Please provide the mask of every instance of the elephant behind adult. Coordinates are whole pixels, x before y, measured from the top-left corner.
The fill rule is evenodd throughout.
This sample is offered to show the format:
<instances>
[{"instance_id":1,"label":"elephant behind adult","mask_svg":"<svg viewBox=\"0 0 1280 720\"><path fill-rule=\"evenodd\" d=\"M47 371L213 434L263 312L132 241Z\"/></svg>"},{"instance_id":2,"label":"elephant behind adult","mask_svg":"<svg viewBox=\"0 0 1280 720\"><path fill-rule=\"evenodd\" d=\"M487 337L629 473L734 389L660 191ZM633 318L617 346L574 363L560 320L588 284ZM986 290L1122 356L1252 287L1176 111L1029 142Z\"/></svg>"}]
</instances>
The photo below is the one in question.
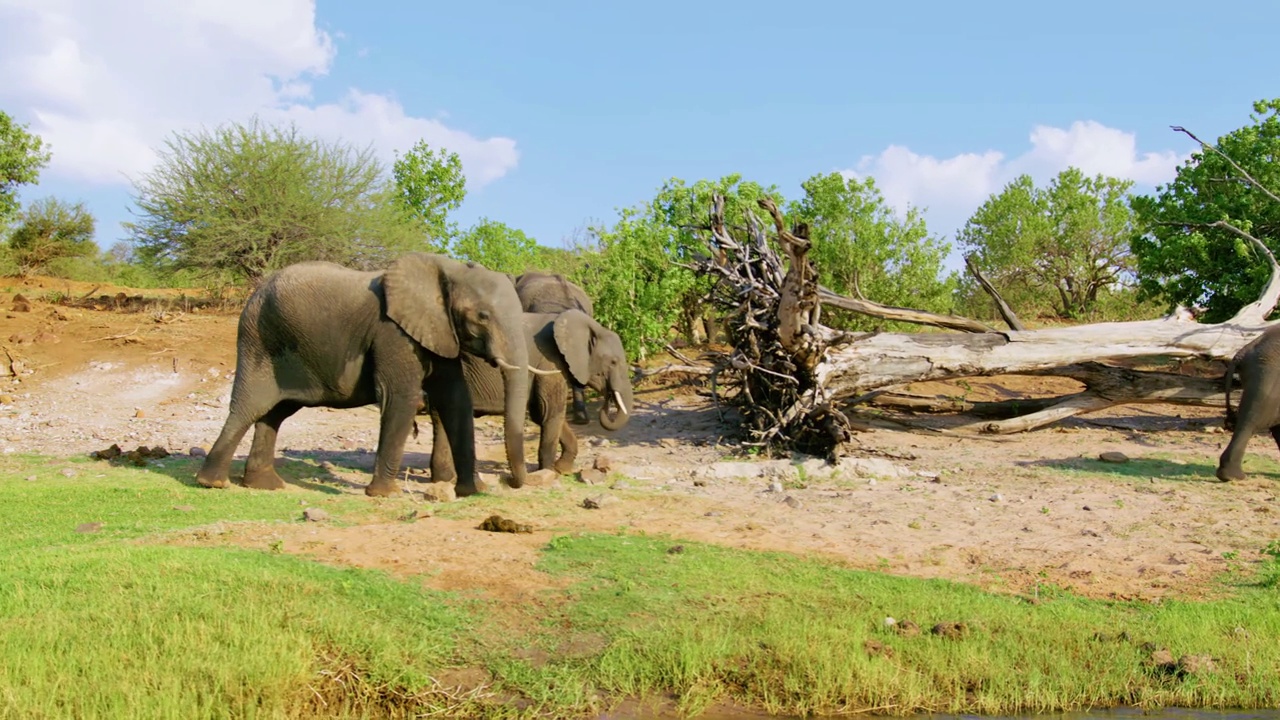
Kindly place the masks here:
<instances>
[{"instance_id":1,"label":"elephant behind adult","mask_svg":"<svg viewBox=\"0 0 1280 720\"><path fill-rule=\"evenodd\" d=\"M1216 475L1222 482L1246 478L1242 465L1245 449L1252 436L1267 429L1280 448L1280 325L1267 328L1263 333L1240 349L1229 362L1224 378L1226 398L1226 416L1224 424L1234 434L1220 457ZM1240 379L1241 397L1238 414L1231 407L1232 380L1238 369Z\"/></svg>"},{"instance_id":2,"label":"elephant behind adult","mask_svg":"<svg viewBox=\"0 0 1280 720\"><path fill-rule=\"evenodd\" d=\"M557 314L570 309L579 310L593 318L593 307L591 299L581 287L567 280L562 274L531 271L514 278L515 286L525 312ZM589 421L586 410L584 387L575 380L571 380L573 410L572 423L586 425Z\"/></svg>"},{"instance_id":3,"label":"elephant behind adult","mask_svg":"<svg viewBox=\"0 0 1280 720\"><path fill-rule=\"evenodd\" d=\"M618 407L621 419L612 429L622 428L628 420L633 398L628 361L620 337L581 311L573 309L558 313L525 313L524 318L530 366L544 372L534 375L528 401L529 416L541 429L537 467L563 473L572 471L578 450L577 440L569 424L565 422L566 406L564 399L569 377L613 400ZM495 415L504 412L506 400L500 371L477 358L463 354L462 367L476 416ZM453 480L455 471L448 444L441 441L439 420L433 410L434 439L431 464L433 481L441 482Z\"/></svg>"},{"instance_id":4,"label":"elephant behind adult","mask_svg":"<svg viewBox=\"0 0 1280 720\"><path fill-rule=\"evenodd\" d=\"M509 402L505 407L506 451L515 488L525 480L523 426L529 391L528 355L519 300L508 277L480 266L426 253L408 253L381 272L361 272L326 262L301 262L271 274L251 296L240 316L237 339L237 366L227 421L199 471L197 480L207 487L226 487L233 453L251 424L255 430L242 484L267 490L284 486L273 466L276 439L281 423L303 407L349 408L378 403L380 410L380 431L372 480L365 490L369 496L395 495L404 446L425 393L442 417L444 434L458 463L457 495L475 493L474 419L471 401L462 378L461 353L470 353L506 370L503 381Z\"/></svg>"}]
</instances>

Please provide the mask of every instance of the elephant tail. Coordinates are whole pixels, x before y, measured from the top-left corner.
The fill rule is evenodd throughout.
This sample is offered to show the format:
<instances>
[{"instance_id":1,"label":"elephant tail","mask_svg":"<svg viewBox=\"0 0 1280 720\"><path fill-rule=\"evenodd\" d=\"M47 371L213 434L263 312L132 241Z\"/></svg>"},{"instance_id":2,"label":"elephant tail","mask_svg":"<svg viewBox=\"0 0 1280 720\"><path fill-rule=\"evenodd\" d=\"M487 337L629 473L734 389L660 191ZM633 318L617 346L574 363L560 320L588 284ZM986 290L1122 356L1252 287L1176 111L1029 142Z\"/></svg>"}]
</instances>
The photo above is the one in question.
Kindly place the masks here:
<instances>
[{"instance_id":1,"label":"elephant tail","mask_svg":"<svg viewBox=\"0 0 1280 720\"><path fill-rule=\"evenodd\" d=\"M1223 379L1225 400L1225 409L1224 428L1228 431L1234 431L1236 417L1231 401L1231 393L1237 364L1242 351L1237 352L1228 362Z\"/></svg>"}]
</instances>

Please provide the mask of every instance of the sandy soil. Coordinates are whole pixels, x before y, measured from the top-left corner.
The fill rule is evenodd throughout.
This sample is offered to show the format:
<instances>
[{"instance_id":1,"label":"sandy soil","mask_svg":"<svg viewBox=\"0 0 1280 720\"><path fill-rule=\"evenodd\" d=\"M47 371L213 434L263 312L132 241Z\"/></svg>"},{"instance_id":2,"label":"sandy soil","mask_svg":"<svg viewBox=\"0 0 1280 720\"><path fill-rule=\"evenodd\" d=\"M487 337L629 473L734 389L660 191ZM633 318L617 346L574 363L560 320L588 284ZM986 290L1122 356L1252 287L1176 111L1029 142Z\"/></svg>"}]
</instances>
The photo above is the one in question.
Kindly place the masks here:
<instances>
[{"instance_id":1,"label":"sandy soil","mask_svg":"<svg viewBox=\"0 0 1280 720\"><path fill-rule=\"evenodd\" d=\"M689 540L823 557L855 567L921 577L951 578L1006 592L1033 593L1039 583L1052 583L1089 596L1120 598L1196 597L1215 592L1222 572L1261 559L1261 549L1280 535L1276 475L1264 472L1226 486L1211 475L1225 441L1219 411L1155 405L1120 408L1038 432L1001 439L961 441L932 434L878 430L859 435L868 457L833 470L813 461L797 472L787 460L754 464L732 443L732 418L724 420L695 384L649 381L637 388L634 420L618 433L576 426L582 445L578 468L591 467L599 457L612 471L600 486L562 478L562 492L536 487L501 491L503 512L533 527L532 534L488 533L475 528L492 509L464 501L427 502L446 494L426 477L431 442L429 422L407 449L408 483L422 518L344 527L326 523L238 526L187 535L187 542L232 542L307 554L327 561L382 568L439 586L531 602L557 582L533 569L538 549L557 533L627 528ZM209 446L223 423L234 364L236 310L203 309L170 291L165 299L103 301L97 309L52 304L61 296L113 296L120 290L41 278L0 292L0 365L0 451L79 455L108 446L162 445L176 453ZM340 411L305 409L283 426L279 443L287 459L320 458L316 476L338 481L346 492L360 493L372 464L379 420L373 408ZM1000 377L969 380L969 399L994 399L1068 392L1073 383L1043 378ZM477 420L478 449L485 473L504 470L499 418ZM1250 451L1253 461L1277 456L1274 444L1257 437ZM924 394L967 392L944 382L911 388ZM1125 465L1096 462L1102 451L1119 451L1133 460ZM582 507L581 499L600 496L613 499L597 510ZM10 309L16 291L30 300L30 310ZM537 428L528 425L528 458L535 455Z\"/></svg>"}]
</instances>

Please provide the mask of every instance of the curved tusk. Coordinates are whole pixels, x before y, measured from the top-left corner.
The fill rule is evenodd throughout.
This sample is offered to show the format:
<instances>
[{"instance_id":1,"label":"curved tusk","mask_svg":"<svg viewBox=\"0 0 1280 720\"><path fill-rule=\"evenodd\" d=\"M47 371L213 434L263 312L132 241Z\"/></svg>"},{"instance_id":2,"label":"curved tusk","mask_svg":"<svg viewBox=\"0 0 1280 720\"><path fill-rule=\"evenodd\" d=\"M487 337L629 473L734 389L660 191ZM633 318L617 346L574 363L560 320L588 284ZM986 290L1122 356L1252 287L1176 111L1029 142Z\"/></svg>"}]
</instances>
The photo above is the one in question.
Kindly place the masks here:
<instances>
[{"instance_id":1,"label":"curved tusk","mask_svg":"<svg viewBox=\"0 0 1280 720\"><path fill-rule=\"evenodd\" d=\"M522 368L509 363L501 358L495 358L495 362L504 369L510 371L519 371L525 369L535 374L544 375L552 375L559 374L560 370L542 370L528 366Z\"/></svg>"},{"instance_id":2,"label":"curved tusk","mask_svg":"<svg viewBox=\"0 0 1280 720\"><path fill-rule=\"evenodd\" d=\"M621 396L619 391L615 390L614 395L615 400L619 408L624 415L629 415Z\"/></svg>"}]
</instances>

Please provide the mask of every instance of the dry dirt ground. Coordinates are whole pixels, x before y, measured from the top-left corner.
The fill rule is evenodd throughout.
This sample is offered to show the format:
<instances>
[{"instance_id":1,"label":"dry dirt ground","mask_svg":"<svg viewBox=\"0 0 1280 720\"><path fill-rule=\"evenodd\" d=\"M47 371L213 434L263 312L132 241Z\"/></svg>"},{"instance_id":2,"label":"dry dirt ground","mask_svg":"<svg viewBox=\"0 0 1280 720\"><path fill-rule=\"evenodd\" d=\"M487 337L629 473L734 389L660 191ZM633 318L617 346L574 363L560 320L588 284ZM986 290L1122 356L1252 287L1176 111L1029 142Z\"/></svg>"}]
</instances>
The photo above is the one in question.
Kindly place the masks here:
<instances>
[{"instance_id":1,"label":"dry dirt ground","mask_svg":"<svg viewBox=\"0 0 1280 720\"><path fill-rule=\"evenodd\" d=\"M732 427L693 384L646 382L637 388L633 421L612 435L595 424L574 427L582 442L579 469L605 456L613 471L600 485L590 487L566 476L556 492L538 486L503 491L504 512L534 528L530 534L488 533L475 528L493 508L463 501L427 502L443 493L426 478L430 447L429 422L408 446L409 491L422 502L422 520L345 525L318 523L237 526L220 534L193 533L188 542L230 542L308 554L329 562L368 566L424 577L434 586L530 598L555 583L533 567L538 549L557 533L624 528L735 547L781 551L830 559L851 567L969 582L997 591L1028 593L1047 582L1093 597L1127 598L1196 597L1215 592L1223 573L1263 558L1262 549L1280 535L1275 445L1261 436L1251 446L1252 477L1240 483L1219 484L1211 474L1225 441L1220 411L1157 405L1126 407L1011 438L959 440L928 433L878 430L858 436L870 459L835 471L810 463L800 472L784 461L757 465L732 442ZM57 456L81 455L108 446L161 445L177 453L210 445L224 421L234 365L236 309L199 308L174 291L146 291L146 298L103 301L98 309L54 304L59 298L113 296L121 289L37 278L0 287L0 432L0 452L37 452ZM306 458L347 492L360 494L371 468L379 421L373 408L340 411L305 409L282 426L279 443L287 459ZM912 390L990 399L1070 392L1071 382L1038 377L971 378L967 388L937 382ZM504 467L498 418L476 421L483 472L497 473ZM1102 451L1119 451L1133 460L1123 465L1097 462ZM582 508L584 497L609 497L601 509ZM31 300L28 312L12 308L15 292ZM537 428L528 425L527 453L534 458Z\"/></svg>"}]
</instances>

